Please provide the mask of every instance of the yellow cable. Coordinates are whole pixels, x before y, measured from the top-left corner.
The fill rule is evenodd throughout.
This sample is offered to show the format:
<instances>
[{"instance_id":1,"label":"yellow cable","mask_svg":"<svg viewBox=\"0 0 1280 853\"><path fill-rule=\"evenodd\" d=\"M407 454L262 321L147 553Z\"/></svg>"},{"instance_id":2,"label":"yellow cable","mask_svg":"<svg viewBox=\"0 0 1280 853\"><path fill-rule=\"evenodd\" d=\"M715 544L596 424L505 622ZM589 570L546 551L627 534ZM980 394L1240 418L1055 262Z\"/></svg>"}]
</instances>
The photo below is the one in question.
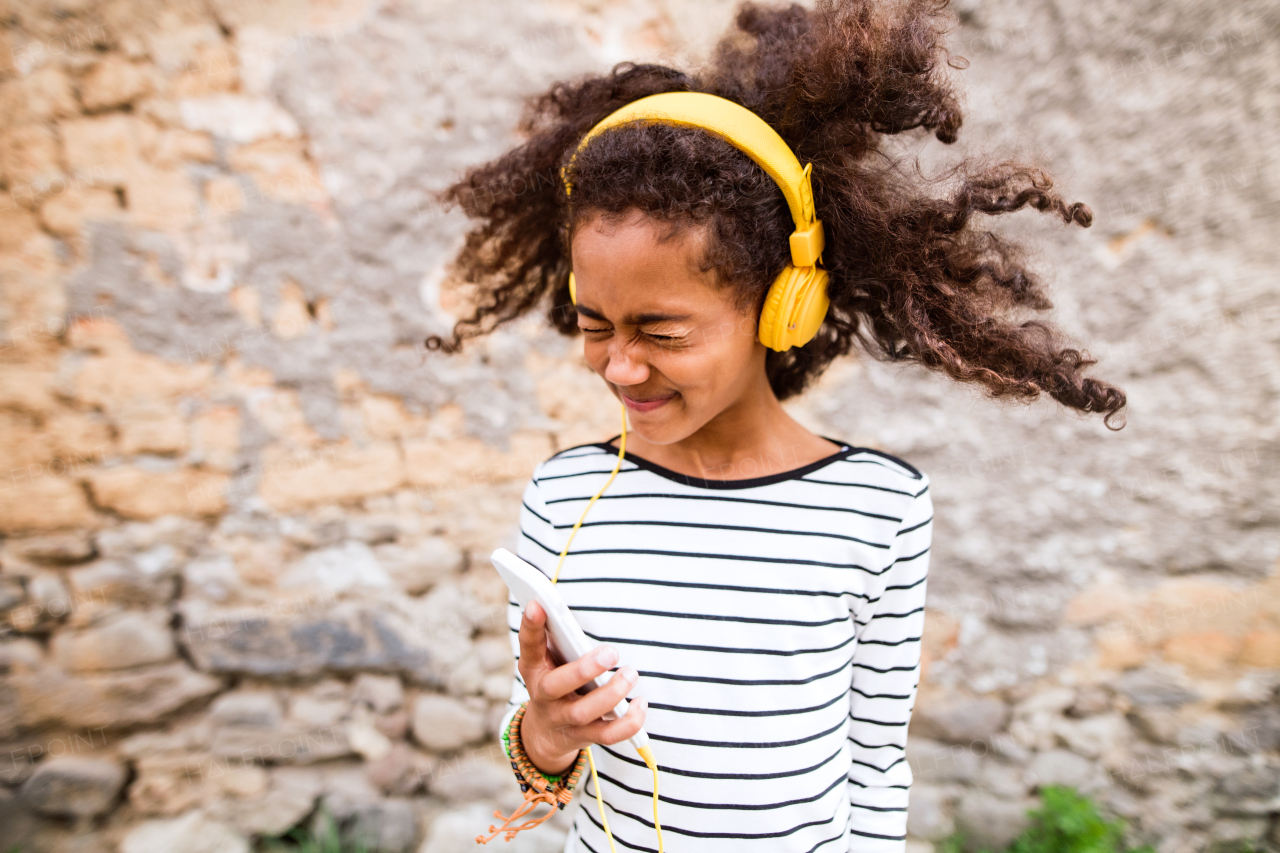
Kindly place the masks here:
<instances>
[{"instance_id":1,"label":"yellow cable","mask_svg":"<svg viewBox=\"0 0 1280 853\"><path fill-rule=\"evenodd\" d=\"M613 480L620 468L625 450L626 433L627 429L625 404L620 403L622 410L622 430L618 457L610 477L597 493L592 497L584 511L574 526L560 555L556 569L551 582L556 584L561 567L566 556L571 542L578 529L590 508Z\"/></svg>"},{"instance_id":2,"label":"yellow cable","mask_svg":"<svg viewBox=\"0 0 1280 853\"><path fill-rule=\"evenodd\" d=\"M611 852L616 853L616 848L613 840L604 808L600 785L597 774L592 753L591 748L587 747L587 752L592 778L595 788L595 795L599 811Z\"/></svg>"},{"instance_id":3,"label":"yellow cable","mask_svg":"<svg viewBox=\"0 0 1280 853\"><path fill-rule=\"evenodd\" d=\"M624 456L627 430L626 411L625 405L620 402L622 417L622 427L618 458L608 480L592 498L572 530L560 555L556 570L551 580L553 584L557 582L561 567L569 549L569 545L590 508L610 484L618 472ZM653 774L653 802L654 824L657 835L659 853L664 851L661 828L658 816L658 772L655 758L648 746L638 751ZM595 788L595 796L603 827L612 853L617 853L604 808L602 794L591 748L587 747L586 751Z\"/></svg>"}]
</instances>

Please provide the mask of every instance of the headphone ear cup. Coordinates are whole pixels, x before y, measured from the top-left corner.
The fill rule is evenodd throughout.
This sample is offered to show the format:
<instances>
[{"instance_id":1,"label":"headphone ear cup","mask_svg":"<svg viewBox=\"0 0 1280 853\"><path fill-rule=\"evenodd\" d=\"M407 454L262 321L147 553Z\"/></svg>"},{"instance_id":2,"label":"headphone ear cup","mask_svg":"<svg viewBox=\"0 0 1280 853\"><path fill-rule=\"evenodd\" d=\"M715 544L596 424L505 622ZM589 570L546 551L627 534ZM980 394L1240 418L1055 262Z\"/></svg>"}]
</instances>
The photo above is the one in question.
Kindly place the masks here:
<instances>
[{"instance_id":1,"label":"headphone ear cup","mask_svg":"<svg viewBox=\"0 0 1280 853\"><path fill-rule=\"evenodd\" d=\"M795 305L794 329L787 330L788 342L795 346L804 346L816 335L824 321L829 308L829 298L827 294L829 275L827 270L815 266L803 268L801 280L797 282L792 300Z\"/></svg>"},{"instance_id":2,"label":"headphone ear cup","mask_svg":"<svg viewBox=\"0 0 1280 853\"><path fill-rule=\"evenodd\" d=\"M574 275L572 271L570 271L568 281L570 294L572 303L576 305L576 284Z\"/></svg>"},{"instance_id":3,"label":"headphone ear cup","mask_svg":"<svg viewBox=\"0 0 1280 853\"><path fill-rule=\"evenodd\" d=\"M794 346L802 346L814 337L825 318L829 305L826 289L829 276L828 271L816 266L798 268L789 264L775 280L768 293L760 317L758 339L766 346L776 351L785 351Z\"/></svg>"},{"instance_id":4,"label":"headphone ear cup","mask_svg":"<svg viewBox=\"0 0 1280 853\"><path fill-rule=\"evenodd\" d=\"M758 340L767 347L776 351L781 351L788 348L781 345L782 335L782 320L787 314L785 303L791 288L790 281L797 269L789 263L775 279L768 292L762 308L758 326Z\"/></svg>"}]
</instances>

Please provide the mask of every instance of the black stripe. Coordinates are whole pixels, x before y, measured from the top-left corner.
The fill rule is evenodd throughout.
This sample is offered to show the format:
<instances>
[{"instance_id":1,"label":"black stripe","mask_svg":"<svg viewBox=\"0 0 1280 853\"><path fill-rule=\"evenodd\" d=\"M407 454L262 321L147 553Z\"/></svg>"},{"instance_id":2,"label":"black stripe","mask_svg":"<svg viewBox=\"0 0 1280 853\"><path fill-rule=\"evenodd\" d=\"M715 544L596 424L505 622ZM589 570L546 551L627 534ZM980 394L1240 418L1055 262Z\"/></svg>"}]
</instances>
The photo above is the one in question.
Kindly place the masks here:
<instances>
[{"instance_id":1,"label":"black stripe","mask_svg":"<svg viewBox=\"0 0 1280 853\"><path fill-rule=\"evenodd\" d=\"M893 789L904 790L909 790L909 786L905 785L870 785L859 782L849 777L848 783L867 790ZM851 803L860 808L869 808L856 803Z\"/></svg>"},{"instance_id":2,"label":"black stripe","mask_svg":"<svg viewBox=\"0 0 1280 853\"><path fill-rule=\"evenodd\" d=\"M582 523L579 527L584 528L598 526L659 526L766 533L787 536L814 536L855 542L881 549L891 548L891 543L881 543L841 534L819 531L776 529L751 526L742 526L721 524L635 519L627 520L605 520ZM563 524L557 525L530 509L533 514L556 530L568 530L573 528L574 524Z\"/></svg>"},{"instance_id":3,"label":"black stripe","mask_svg":"<svg viewBox=\"0 0 1280 853\"><path fill-rule=\"evenodd\" d=\"M911 699L910 693L901 695L895 694L870 694L861 690L856 686L851 686L851 691L857 693L867 699Z\"/></svg>"},{"instance_id":4,"label":"black stripe","mask_svg":"<svg viewBox=\"0 0 1280 853\"><path fill-rule=\"evenodd\" d=\"M896 489L885 486L880 486L871 484L821 480L802 477L801 482L820 484L827 484L841 486L870 489L908 496L915 497L914 493L908 491Z\"/></svg>"},{"instance_id":5,"label":"black stripe","mask_svg":"<svg viewBox=\"0 0 1280 853\"><path fill-rule=\"evenodd\" d=\"M833 698L819 705L804 708L763 711L745 711L714 709L706 709L655 703L650 703L648 707L684 713L721 716L746 717L784 716L811 712L824 709L842 700L847 698L847 692L843 692Z\"/></svg>"},{"instance_id":6,"label":"black stripe","mask_svg":"<svg viewBox=\"0 0 1280 853\"><path fill-rule=\"evenodd\" d=\"M850 712L847 717L853 721L867 723L880 726L898 727L908 725L910 721L884 721L868 718L856 717Z\"/></svg>"},{"instance_id":7,"label":"black stripe","mask_svg":"<svg viewBox=\"0 0 1280 853\"><path fill-rule=\"evenodd\" d=\"M700 495L661 493L636 493L632 494L603 494L596 500L626 500L644 498L660 498L676 500L705 500L721 502L730 502L821 511L850 513L870 518L901 523L903 519L869 512L849 507L827 506L819 506L767 500L729 497L721 495ZM567 503L590 500L592 496L579 496L544 500L544 505Z\"/></svg>"},{"instance_id":8,"label":"black stripe","mask_svg":"<svg viewBox=\"0 0 1280 853\"><path fill-rule=\"evenodd\" d=\"M588 606L573 606L572 611L622 613L640 615L646 615L677 619L707 620L784 626L817 627L848 621L848 616L837 617L827 620L812 622L800 620L789 620L758 618L751 617L657 611L631 608ZM518 603L508 600L509 605L519 607Z\"/></svg>"},{"instance_id":9,"label":"black stripe","mask_svg":"<svg viewBox=\"0 0 1280 853\"><path fill-rule=\"evenodd\" d=\"M859 641L861 645L872 645L895 646L905 643L921 640L921 636L915 636L896 641L869 640L865 639Z\"/></svg>"},{"instance_id":10,"label":"black stripe","mask_svg":"<svg viewBox=\"0 0 1280 853\"><path fill-rule=\"evenodd\" d=\"M772 679L752 680L732 679L708 676L697 676L666 673L655 671L639 671L640 676L650 678L661 678L669 680L709 683L727 684L741 686L787 686L808 684L813 682L836 674L852 663L852 657L834 670L797 680L776 680Z\"/></svg>"},{"instance_id":11,"label":"black stripe","mask_svg":"<svg viewBox=\"0 0 1280 853\"><path fill-rule=\"evenodd\" d=\"M856 803L851 801L851 807L869 811L873 811L885 813L890 812L906 812L908 808L902 807L889 807L865 805Z\"/></svg>"},{"instance_id":12,"label":"black stripe","mask_svg":"<svg viewBox=\"0 0 1280 853\"><path fill-rule=\"evenodd\" d=\"M812 821L795 826L785 830L767 833L717 833L693 831L674 826L670 826L664 823L662 827L664 834L670 832L690 837L705 838L759 839L784 837L807 828L831 823L836 819L834 815L828 819ZM617 815L627 817L653 830L655 824L638 815L619 809L604 797L604 805ZM584 787L584 795L594 800L595 794L591 787L590 778ZM599 830L603 831L603 827L587 808L583 810ZM613 836L615 841L624 843L615 830ZM626 845L635 849L649 849L628 844Z\"/></svg>"},{"instance_id":13,"label":"black stripe","mask_svg":"<svg viewBox=\"0 0 1280 853\"><path fill-rule=\"evenodd\" d=\"M567 578L559 580L559 584L596 583L603 584L620 583L694 589L705 589L726 592L738 592L840 598L848 593L838 591L786 589L777 589L754 587L744 587L721 584L682 582L635 578Z\"/></svg>"},{"instance_id":14,"label":"black stripe","mask_svg":"<svg viewBox=\"0 0 1280 853\"><path fill-rule=\"evenodd\" d=\"M847 777L842 775L826 788L817 794L804 798L765 804L717 804L675 799L659 795L659 802L693 808L733 810L768 810L817 801L839 785L847 782ZM602 772L597 772L599 777L630 793L646 797L652 800L652 791L636 789L626 785Z\"/></svg>"},{"instance_id":15,"label":"black stripe","mask_svg":"<svg viewBox=\"0 0 1280 853\"><path fill-rule=\"evenodd\" d=\"M658 764L659 772L691 778L740 780L744 781L767 780L801 776L814 772L841 755L844 749L843 745L825 759L811 766L799 769L757 774L733 773L717 773L688 770ZM640 768L648 768L641 760L619 753L608 746L601 745L602 749L616 759Z\"/></svg>"},{"instance_id":16,"label":"black stripe","mask_svg":"<svg viewBox=\"0 0 1280 853\"><path fill-rule=\"evenodd\" d=\"M642 554L647 555L717 559L795 565L812 565L820 567L846 570L855 569L877 576L892 567L898 560L878 572L856 564L851 565L781 558L754 557L749 555L717 554L639 549L590 549L573 551L575 556L591 554ZM539 547L548 554L559 557L561 551L552 549L527 532L522 530L521 536ZM837 597L846 593L834 592L824 592L820 594ZM616 580L621 582L625 579L599 579L611 581ZM732 589L731 587L713 587L711 588ZM771 589L768 592L785 592ZM567 579L559 582L570 582ZM915 558L899 558L902 560Z\"/></svg>"},{"instance_id":17,"label":"black stripe","mask_svg":"<svg viewBox=\"0 0 1280 853\"><path fill-rule=\"evenodd\" d=\"M908 470L914 475L913 479L921 479L920 472L904 461L894 456L871 448L859 447L857 455L868 454L874 454L892 462ZM852 463L875 464L901 475L901 472L883 463L873 459L856 459L851 456L839 461Z\"/></svg>"},{"instance_id":18,"label":"black stripe","mask_svg":"<svg viewBox=\"0 0 1280 853\"><path fill-rule=\"evenodd\" d=\"M873 744L865 744L849 735L846 739L865 749L877 749L892 748L900 751L904 751L904 747L893 743L875 745Z\"/></svg>"},{"instance_id":19,"label":"black stripe","mask_svg":"<svg viewBox=\"0 0 1280 853\"><path fill-rule=\"evenodd\" d=\"M864 832L850 828L850 832L861 837L889 840L904 840L907 835L887 835Z\"/></svg>"},{"instance_id":20,"label":"black stripe","mask_svg":"<svg viewBox=\"0 0 1280 853\"><path fill-rule=\"evenodd\" d=\"M613 474L613 465L610 468L599 471L592 470L584 471L568 474L555 475L542 477L533 482L537 485L552 480L557 480L597 474ZM633 467L629 468L625 467L619 467L618 474L635 472L643 469Z\"/></svg>"},{"instance_id":21,"label":"black stripe","mask_svg":"<svg viewBox=\"0 0 1280 853\"><path fill-rule=\"evenodd\" d=\"M895 536L895 537L903 535L921 528L929 524L933 521L934 516L931 515L929 518L911 527L905 528L899 531Z\"/></svg>"},{"instance_id":22,"label":"black stripe","mask_svg":"<svg viewBox=\"0 0 1280 853\"><path fill-rule=\"evenodd\" d=\"M883 768L871 763L855 759L851 759L852 763L873 769L880 773L886 773L898 764L906 760L904 756L897 759L887 766Z\"/></svg>"},{"instance_id":23,"label":"black stripe","mask_svg":"<svg viewBox=\"0 0 1280 853\"><path fill-rule=\"evenodd\" d=\"M695 746L715 748L767 749L800 745L817 740L834 732L847 724L842 718L837 725L823 731L790 741L764 742L755 743L749 742L720 742L676 737L668 735L660 735L650 732L649 736L651 740Z\"/></svg>"},{"instance_id":24,"label":"black stripe","mask_svg":"<svg viewBox=\"0 0 1280 853\"><path fill-rule=\"evenodd\" d=\"M831 652L843 648L856 639L852 635L837 645L825 648L789 650L762 649L707 646L672 643L654 640L644 640L608 637L583 631L588 637L601 643L615 643L621 645L633 645L728 654L750 654L770 656L793 656Z\"/></svg>"}]
</instances>

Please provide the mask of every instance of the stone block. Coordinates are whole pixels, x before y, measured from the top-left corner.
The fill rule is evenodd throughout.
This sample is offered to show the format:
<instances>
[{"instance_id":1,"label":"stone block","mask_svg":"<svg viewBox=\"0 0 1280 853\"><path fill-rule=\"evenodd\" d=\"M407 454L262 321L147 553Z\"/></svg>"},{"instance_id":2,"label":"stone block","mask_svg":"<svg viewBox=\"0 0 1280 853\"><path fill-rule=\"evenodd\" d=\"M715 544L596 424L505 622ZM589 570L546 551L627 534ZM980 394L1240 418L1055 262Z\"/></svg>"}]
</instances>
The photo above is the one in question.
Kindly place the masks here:
<instances>
[{"instance_id":1,"label":"stone block","mask_svg":"<svg viewBox=\"0 0 1280 853\"><path fill-rule=\"evenodd\" d=\"M211 805L208 810L211 816L246 835L279 836L296 826L312 811L322 790L323 783L319 774L306 768L274 768L269 771L269 783L265 792L258 796L220 801Z\"/></svg>"},{"instance_id":2,"label":"stone block","mask_svg":"<svg viewBox=\"0 0 1280 853\"><path fill-rule=\"evenodd\" d=\"M361 542L350 540L339 547L326 548L308 553L303 559L285 571L279 580L280 587L284 588L297 586L319 588L339 592L358 588L391 589L392 581L369 546Z\"/></svg>"},{"instance_id":3,"label":"stone block","mask_svg":"<svg viewBox=\"0 0 1280 853\"><path fill-rule=\"evenodd\" d=\"M286 139L276 137L238 146L228 153L228 164L233 170L251 176L264 197L288 203L304 204L322 201L327 195L316 169L307 159L304 141L297 139Z\"/></svg>"},{"instance_id":4,"label":"stone block","mask_svg":"<svg viewBox=\"0 0 1280 853\"><path fill-rule=\"evenodd\" d=\"M1053 785L1063 785L1075 788L1083 788L1097 778L1097 770L1091 761L1070 751L1059 749L1055 749L1036 754L1027 771L1026 780L1031 784L1041 787Z\"/></svg>"},{"instance_id":5,"label":"stone block","mask_svg":"<svg viewBox=\"0 0 1280 853\"><path fill-rule=\"evenodd\" d=\"M82 487L68 477L42 475L21 482L0 484L0 532L8 534L91 527L96 526L96 516L88 502Z\"/></svg>"},{"instance_id":6,"label":"stone block","mask_svg":"<svg viewBox=\"0 0 1280 853\"><path fill-rule=\"evenodd\" d=\"M49 191L55 183L61 187L62 170L59 164L58 142L50 128L42 124L31 124L11 128L0 133L0 173L5 177L14 196L20 202L34 201L35 197Z\"/></svg>"},{"instance_id":7,"label":"stone block","mask_svg":"<svg viewBox=\"0 0 1280 853\"><path fill-rule=\"evenodd\" d=\"M133 668L173 660L176 652L168 622L170 618L167 612L150 613L124 612L109 616L100 623L79 631L64 631L55 635L51 644L52 659L63 669L74 672L87 672Z\"/></svg>"},{"instance_id":8,"label":"stone block","mask_svg":"<svg viewBox=\"0 0 1280 853\"><path fill-rule=\"evenodd\" d=\"M140 155L140 138L139 119L119 113L100 117L71 119L59 123L66 161L70 170L82 180L104 186L123 186L129 169L138 163Z\"/></svg>"},{"instance_id":9,"label":"stone block","mask_svg":"<svg viewBox=\"0 0 1280 853\"><path fill-rule=\"evenodd\" d=\"M83 530L64 534L44 536L25 539L12 540L6 543L6 550L10 550L20 558L31 562L58 565L68 565L82 562L95 556L96 549L91 536Z\"/></svg>"},{"instance_id":10,"label":"stone block","mask_svg":"<svg viewBox=\"0 0 1280 853\"><path fill-rule=\"evenodd\" d=\"M333 447L317 453L299 455L277 450L264 452L264 464L260 490L263 499L276 511L285 512L320 504L350 502L396 489L404 483L403 463L396 445L381 442L364 448L350 447Z\"/></svg>"},{"instance_id":11,"label":"stone block","mask_svg":"<svg viewBox=\"0 0 1280 853\"><path fill-rule=\"evenodd\" d=\"M484 715L487 706L481 702L434 694L423 694L414 703L411 723L414 739L426 748L436 752L449 752L482 740L488 735Z\"/></svg>"},{"instance_id":12,"label":"stone block","mask_svg":"<svg viewBox=\"0 0 1280 853\"><path fill-rule=\"evenodd\" d=\"M426 754L417 752L405 743L395 743L383 758L366 763L366 773L370 782L383 793L389 796L412 796L420 792L438 764L438 760Z\"/></svg>"},{"instance_id":13,"label":"stone block","mask_svg":"<svg viewBox=\"0 0 1280 853\"><path fill-rule=\"evenodd\" d=\"M219 726L225 726L271 730L279 728L283 722L283 709L279 700L273 692L258 690L244 690L223 694L213 703L209 713L211 721Z\"/></svg>"},{"instance_id":14,"label":"stone block","mask_svg":"<svg viewBox=\"0 0 1280 853\"><path fill-rule=\"evenodd\" d=\"M153 471L134 466L121 466L91 471L86 478L97 504L127 518L150 519L173 513L195 516L217 514L225 511L229 479L226 473L189 468L166 471Z\"/></svg>"},{"instance_id":15,"label":"stone block","mask_svg":"<svg viewBox=\"0 0 1280 853\"><path fill-rule=\"evenodd\" d=\"M1006 848L1028 824L1027 811L1038 806L1038 801L1029 798L1019 799L1002 798L980 791L970 791L963 796L957 809L956 820L957 827L969 838L971 844L999 849Z\"/></svg>"},{"instance_id":16,"label":"stone block","mask_svg":"<svg viewBox=\"0 0 1280 853\"><path fill-rule=\"evenodd\" d=\"M441 537L433 537L409 546L388 543L376 546L375 553L398 587L409 594L416 595L426 592L439 582L461 571L465 561L464 553L456 545Z\"/></svg>"},{"instance_id":17,"label":"stone block","mask_svg":"<svg viewBox=\"0 0 1280 853\"><path fill-rule=\"evenodd\" d=\"M162 169L139 163L132 166L126 172L125 185L128 196L128 208L130 220L142 227L166 231L182 229L193 220L199 208L199 201L195 184L181 169Z\"/></svg>"},{"instance_id":18,"label":"stone block","mask_svg":"<svg viewBox=\"0 0 1280 853\"><path fill-rule=\"evenodd\" d=\"M14 124L36 123L75 114L80 110L70 80L62 69L53 64L47 64L21 78L8 80L0 85L0 113Z\"/></svg>"},{"instance_id":19,"label":"stone block","mask_svg":"<svg viewBox=\"0 0 1280 853\"><path fill-rule=\"evenodd\" d=\"M1213 802L1215 810L1222 815L1263 817L1280 809L1280 768L1274 764L1264 764L1254 767L1247 767L1229 774L1218 780L1213 791Z\"/></svg>"},{"instance_id":20,"label":"stone block","mask_svg":"<svg viewBox=\"0 0 1280 853\"><path fill-rule=\"evenodd\" d=\"M26 592L19 578L11 576L0 576L0 612L8 611L26 602Z\"/></svg>"},{"instance_id":21,"label":"stone block","mask_svg":"<svg viewBox=\"0 0 1280 853\"><path fill-rule=\"evenodd\" d=\"M293 116L279 107L272 99L264 97L257 98L233 94L224 94L205 97L184 99L180 104L182 121L188 130L204 131L233 142L244 144L276 136L290 138L298 136L301 130Z\"/></svg>"},{"instance_id":22,"label":"stone block","mask_svg":"<svg viewBox=\"0 0 1280 853\"><path fill-rule=\"evenodd\" d=\"M126 776L125 767L113 761L65 755L42 762L21 789L22 800L33 810L43 815L83 818L99 815L110 810L123 787Z\"/></svg>"},{"instance_id":23,"label":"stone block","mask_svg":"<svg viewBox=\"0 0 1280 853\"><path fill-rule=\"evenodd\" d=\"M151 69L143 64L131 62L116 54L109 54L93 66L81 81L80 90L81 100L87 110L94 112L129 105L152 90Z\"/></svg>"},{"instance_id":24,"label":"stone block","mask_svg":"<svg viewBox=\"0 0 1280 853\"><path fill-rule=\"evenodd\" d=\"M365 670L401 673L417 683L442 686L456 662L465 656L470 637L432 631L421 610L415 611L388 601L378 605L353 602L334 603L332 598L291 599L280 606L260 608L197 608L185 601L186 624L177 635L199 668L208 672L286 678L314 676L325 672L352 673Z\"/></svg>"},{"instance_id":25,"label":"stone block","mask_svg":"<svg viewBox=\"0 0 1280 853\"><path fill-rule=\"evenodd\" d=\"M122 727L154 722L193 701L219 692L223 686L221 680L192 670L183 662L142 669L100 673L69 674L50 666L11 673L6 677L18 724L25 728L60 724L70 728Z\"/></svg>"},{"instance_id":26,"label":"stone block","mask_svg":"<svg viewBox=\"0 0 1280 853\"><path fill-rule=\"evenodd\" d=\"M404 696L403 685L398 677L380 675L372 673L362 673L356 679L353 686L353 700L366 706L378 714L386 714L402 708Z\"/></svg>"},{"instance_id":27,"label":"stone block","mask_svg":"<svg viewBox=\"0 0 1280 853\"><path fill-rule=\"evenodd\" d=\"M117 417L120 438L119 449L125 456L144 453L173 455L186 453L190 443L187 426L179 412L175 409L155 405L119 413Z\"/></svg>"},{"instance_id":28,"label":"stone block","mask_svg":"<svg viewBox=\"0 0 1280 853\"><path fill-rule=\"evenodd\" d=\"M239 452L242 421L239 409L231 406L219 406L207 410L195 418L192 429L193 461L206 467L224 471L234 470Z\"/></svg>"},{"instance_id":29,"label":"stone block","mask_svg":"<svg viewBox=\"0 0 1280 853\"><path fill-rule=\"evenodd\" d=\"M189 365L172 363L156 357L132 351L126 336L122 341L118 336L124 332L102 327L115 324L82 323L72 327L73 342L98 353L84 361L73 381L72 389L76 398L85 404L100 407L110 415L124 415L160 403L167 403L184 396L202 396L206 393L212 372L211 365Z\"/></svg>"},{"instance_id":30,"label":"stone block","mask_svg":"<svg viewBox=\"0 0 1280 853\"><path fill-rule=\"evenodd\" d=\"M165 169L180 166L192 162L209 164L217 161L217 151L212 138L207 134L178 129L166 129L155 136L144 149L145 156L156 166Z\"/></svg>"},{"instance_id":31,"label":"stone block","mask_svg":"<svg viewBox=\"0 0 1280 853\"><path fill-rule=\"evenodd\" d=\"M1280 668L1280 630L1257 629L1249 632L1244 636L1239 655L1239 663L1246 666L1274 669Z\"/></svg>"},{"instance_id":32,"label":"stone block","mask_svg":"<svg viewBox=\"0 0 1280 853\"><path fill-rule=\"evenodd\" d=\"M123 214L117 195L109 189L90 186L73 186L43 202L40 211L40 217L43 224L51 231L65 239L79 236L88 223L120 220Z\"/></svg>"},{"instance_id":33,"label":"stone block","mask_svg":"<svg viewBox=\"0 0 1280 853\"><path fill-rule=\"evenodd\" d=\"M1153 666L1127 672L1116 679L1115 684L1118 690L1135 705L1146 706L1153 705L1175 707L1199 699L1198 695L1177 672L1165 667Z\"/></svg>"},{"instance_id":34,"label":"stone block","mask_svg":"<svg viewBox=\"0 0 1280 853\"><path fill-rule=\"evenodd\" d=\"M909 835L930 840L941 840L954 832L954 820L948 812L948 795L946 791L931 785L913 784L910 791L907 831Z\"/></svg>"},{"instance_id":35,"label":"stone block","mask_svg":"<svg viewBox=\"0 0 1280 853\"><path fill-rule=\"evenodd\" d=\"M1169 708L1156 705L1140 705L1130 710L1126 716L1128 720L1139 733L1149 741L1159 744L1171 744L1175 742L1179 726L1178 714Z\"/></svg>"},{"instance_id":36,"label":"stone block","mask_svg":"<svg viewBox=\"0 0 1280 853\"><path fill-rule=\"evenodd\" d=\"M912 734L907 740L906 757L915 779L928 785L940 785L950 783L966 783L974 781L980 774L982 767L982 758L988 751L986 744L966 745L945 744Z\"/></svg>"},{"instance_id":37,"label":"stone block","mask_svg":"<svg viewBox=\"0 0 1280 853\"><path fill-rule=\"evenodd\" d=\"M170 80L169 90L174 97L183 100L236 91L240 79L237 66L237 59L234 49L222 39L215 39L194 47L192 56L185 65L185 70ZM248 34L237 30L235 43L239 43Z\"/></svg>"},{"instance_id":38,"label":"stone block","mask_svg":"<svg viewBox=\"0 0 1280 853\"><path fill-rule=\"evenodd\" d=\"M9 624L16 630L22 632L40 632L49 630L76 610L78 603L68 591L60 574L52 571L41 570L27 575L25 586L25 599L21 605L11 609L7 615Z\"/></svg>"},{"instance_id":39,"label":"stone block","mask_svg":"<svg viewBox=\"0 0 1280 853\"><path fill-rule=\"evenodd\" d=\"M926 702L920 702L913 715L911 729L913 734L949 743L967 744L976 741L987 741L1003 728L1009 717L1009 707L1000 699L988 697L939 697Z\"/></svg>"},{"instance_id":40,"label":"stone block","mask_svg":"<svg viewBox=\"0 0 1280 853\"><path fill-rule=\"evenodd\" d=\"M1161 648L1162 656L1166 661L1185 666L1189 672L1199 675L1211 675L1221 671L1236 657L1241 645L1240 637L1229 635L1221 631L1209 630L1176 634L1166 639Z\"/></svg>"},{"instance_id":41,"label":"stone block","mask_svg":"<svg viewBox=\"0 0 1280 853\"><path fill-rule=\"evenodd\" d=\"M1077 754L1096 759L1121 747L1130 734L1123 716L1115 711L1111 713L1094 715L1084 719L1061 719L1056 722L1054 730L1059 740Z\"/></svg>"},{"instance_id":42,"label":"stone block","mask_svg":"<svg viewBox=\"0 0 1280 853\"><path fill-rule=\"evenodd\" d=\"M360 804L344 827L342 835L347 843L375 853L410 853L417 838L417 822L412 803L406 800L385 799Z\"/></svg>"},{"instance_id":43,"label":"stone block","mask_svg":"<svg viewBox=\"0 0 1280 853\"><path fill-rule=\"evenodd\" d=\"M549 436L543 432L519 431L510 436L511 450L505 453L477 439L459 438L444 440L433 438L410 439L405 442L405 465L410 483L435 491L459 491L490 486L500 483L527 479L538 464L553 453Z\"/></svg>"},{"instance_id":44,"label":"stone block","mask_svg":"<svg viewBox=\"0 0 1280 853\"><path fill-rule=\"evenodd\" d=\"M167 605L177 595L177 576L171 565L133 558L119 560L102 560L71 570L68 575L72 599L78 607L102 607L106 605L137 607L151 607Z\"/></svg>"},{"instance_id":45,"label":"stone block","mask_svg":"<svg viewBox=\"0 0 1280 853\"><path fill-rule=\"evenodd\" d=\"M1124 670L1139 666L1146 661L1152 650L1135 638L1124 634L1111 634L1100 637L1096 643L1096 664L1100 669L1115 670Z\"/></svg>"},{"instance_id":46,"label":"stone block","mask_svg":"<svg viewBox=\"0 0 1280 853\"><path fill-rule=\"evenodd\" d=\"M178 818L148 821L137 826L124 837L120 844L119 853L250 853L251 848L248 839L228 826L209 817L197 808Z\"/></svg>"}]
</instances>

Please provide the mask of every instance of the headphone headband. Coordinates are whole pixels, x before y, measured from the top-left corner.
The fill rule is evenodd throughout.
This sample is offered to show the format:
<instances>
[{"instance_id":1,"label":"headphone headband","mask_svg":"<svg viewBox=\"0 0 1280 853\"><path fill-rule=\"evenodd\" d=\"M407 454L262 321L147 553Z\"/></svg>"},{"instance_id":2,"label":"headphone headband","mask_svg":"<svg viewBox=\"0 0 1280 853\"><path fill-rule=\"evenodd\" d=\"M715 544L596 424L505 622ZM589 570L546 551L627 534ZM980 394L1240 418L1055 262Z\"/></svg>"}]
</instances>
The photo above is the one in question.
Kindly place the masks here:
<instances>
[{"instance_id":1,"label":"headphone headband","mask_svg":"<svg viewBox=\"0 0 1280 853\"><path fill-rule=\"evenodd\" d=\"M732 101L709 93L687 92L667 92L641 98L615 111L596 124L581 140L568 165L572 166L578 154L592 138L606 129L636 121L644 121L702 128L719 136L746 154L766 171L782 190L797 228L789 238L793 265L797 267L813 267L824 249L824 235L821 221L816 219L811 182L812 162L802 168L797 158L779 134L754 112ZM561 173L568 195L572 188L567 172L568 167L562 167Z\"/></svg>"}]
</instances>

